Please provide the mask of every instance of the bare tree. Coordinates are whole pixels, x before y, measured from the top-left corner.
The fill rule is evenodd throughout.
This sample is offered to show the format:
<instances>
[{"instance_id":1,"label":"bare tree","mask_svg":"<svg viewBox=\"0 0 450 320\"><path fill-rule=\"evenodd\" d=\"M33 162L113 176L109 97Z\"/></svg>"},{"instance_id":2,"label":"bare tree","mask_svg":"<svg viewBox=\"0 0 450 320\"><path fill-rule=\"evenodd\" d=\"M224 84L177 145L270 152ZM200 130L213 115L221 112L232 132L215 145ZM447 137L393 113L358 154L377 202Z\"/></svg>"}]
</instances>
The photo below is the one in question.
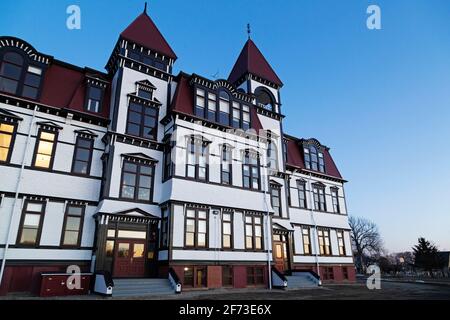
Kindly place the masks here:
<instances>
[{"instance_id":1,"label":"bare tree","mask_svg":"<svg viewBox=\"0 0 450 320\"><path fill-rule=\"evenodd\" d=\"M365 263L366 257L379 255L383 249L382 246L382 242L380 234L377 225L373 222L367 219L359 217L353 217L353 216L349 218L349 223L351 230L351 236L352 242L354 249L355 257L360 267L364 273L366 265Z\"/></svg>"}]
</instances>

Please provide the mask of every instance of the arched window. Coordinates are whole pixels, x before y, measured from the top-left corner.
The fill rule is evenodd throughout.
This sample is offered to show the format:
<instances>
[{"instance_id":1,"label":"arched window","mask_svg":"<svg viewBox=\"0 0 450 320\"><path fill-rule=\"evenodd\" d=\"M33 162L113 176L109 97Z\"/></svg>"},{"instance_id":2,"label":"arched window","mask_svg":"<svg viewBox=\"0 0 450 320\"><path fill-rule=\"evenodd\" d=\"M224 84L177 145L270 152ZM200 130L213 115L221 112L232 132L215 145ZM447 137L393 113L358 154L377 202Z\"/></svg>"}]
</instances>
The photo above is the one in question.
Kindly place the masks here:
<instances>
[{"instance_id":1,"label":"arched window","mask_svg":"<svg viewBox=\"0 0 450 320\"><path fill-rule=\"evenodd\" d=\"M230 124L230 97L229 95L226 91L222 90L219 93L219 121L221 124L228 125Z\"/></svg>"},{"instance_id":2,"label":"arched window","mask_svg":"<svg viewBox=\"0 0 450 320\"><path fill-rule=\"evenodd\" d=\"M274 112L277 112L275 102L271 94L265 89L261 88L257 88L255 91L257 105Z\"/></svg>"},{"instance_id":3,"label":"arched window","mask_svg":"<svg viewBox=\"0 0 450 320\"><path fill-rule=\"evenodd\" d=\"M22 55L14 51L6 51L1 58L0 73L0 91L22 96L27 98L36 99L38 98L40 85L41 84L42 68L38 66L29 64Z\"/></svg>"},{"instance_id":4,"label":"arched window","mask_svg":"<svg viewBox=\"0 0 450 320\"><path fill-rule=\"evenodd\" d=\"M324 159L323 153L317 150L317 148L313 145L305 147L304 148L304 154L305 164L307 169L311 169L316 171L325 172Z\"/></svg>"}]
</instances>

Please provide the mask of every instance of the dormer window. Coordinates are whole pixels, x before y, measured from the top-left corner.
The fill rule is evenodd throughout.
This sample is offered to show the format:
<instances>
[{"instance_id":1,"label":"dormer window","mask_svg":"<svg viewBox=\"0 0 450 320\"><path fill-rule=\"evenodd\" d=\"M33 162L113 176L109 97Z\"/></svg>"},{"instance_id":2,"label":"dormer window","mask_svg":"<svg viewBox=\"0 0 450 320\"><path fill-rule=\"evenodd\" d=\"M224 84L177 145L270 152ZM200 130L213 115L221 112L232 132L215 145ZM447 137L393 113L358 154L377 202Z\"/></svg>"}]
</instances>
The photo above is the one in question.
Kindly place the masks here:
<instances>
[{"instance_id":1,"label":"dormer window","mask_svg":"<svg viewBox=\"0 0 450 320\"><path fill-rule=\"evenodd\" d=\"M306 168L309 169L316 171L325 172L324 157L324 156L323 152L317 150L316 146L311 145L311 146L304 147L304 157Z\"/></svg>"},{"instance_id":2,"label":"dormer window","mask_svg":"<svg viewBox=\"0 0 450 320\"><path fill-rule=\"evenodd\" d=\"M89 85L87 95L86 110L90 112L93 112L97 113L101 111L101 107L103 90L100 88L95 86Z\"/></svg>"},{"instance_id":3,"label":"dormer window","mask_svg":"<svg viewBox=\"0 0 450 320\"><path fill-rule=\"evenodd\" d=\"M247 131L251 126L250 121L250 105L241 104L239 101L233 100L233 95L228 91L221 88L217 91L210 92L205 88L195 88L195 95L194 99L195 107L195 115L200 118L206 119L212 122L227 126L231 126L237 129L239 128Z\"/></svg>"},{"instance_id":4,"label":"dormer window","mask_svg":"<svg viewBox=\"0 0 450 320\"><path fill-rule=\"evenodd\" d=\"M42 68L34 65L29 65L27 60L25 60L21 54L13 51L8 51L3 55L0 67L0 91L2 91L32 99L38 99L42 73Z\"/></svg>"}]
</instances>

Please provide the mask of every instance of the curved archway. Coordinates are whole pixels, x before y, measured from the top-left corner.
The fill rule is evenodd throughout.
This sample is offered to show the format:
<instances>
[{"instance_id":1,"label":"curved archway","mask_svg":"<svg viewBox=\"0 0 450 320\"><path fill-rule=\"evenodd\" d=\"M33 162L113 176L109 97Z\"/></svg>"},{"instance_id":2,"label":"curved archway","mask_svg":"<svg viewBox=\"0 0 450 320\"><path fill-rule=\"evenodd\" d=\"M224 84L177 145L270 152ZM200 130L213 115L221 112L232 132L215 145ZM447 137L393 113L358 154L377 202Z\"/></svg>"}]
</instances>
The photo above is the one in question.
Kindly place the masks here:
<instances>
[{"instance_id":1,"label":"curved archway","mask_svg":"<svg viewBox=\"0 0 450 320\"><path fill-rule=\"evenodd\" d=\"M256 104L268 110L275 112L277 112L277 109L275 97L273 95L270 91L263 87L257 87L255 91L256 100Z\"/></svg>"}]
</instances>

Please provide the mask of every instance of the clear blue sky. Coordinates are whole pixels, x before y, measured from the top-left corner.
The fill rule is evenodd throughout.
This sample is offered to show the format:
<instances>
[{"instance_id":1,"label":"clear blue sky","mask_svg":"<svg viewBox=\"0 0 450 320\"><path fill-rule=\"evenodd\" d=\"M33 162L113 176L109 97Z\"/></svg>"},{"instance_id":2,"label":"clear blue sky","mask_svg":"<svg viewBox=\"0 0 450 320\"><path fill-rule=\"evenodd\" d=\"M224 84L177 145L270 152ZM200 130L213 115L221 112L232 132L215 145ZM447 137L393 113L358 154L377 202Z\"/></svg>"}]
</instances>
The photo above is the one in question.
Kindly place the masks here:
<instances>
[{"instance_id":1,"label":"clear blue sky","mask_svg":"<svg viewBox=\"0 0 450 320\"><path fill-rule=\"evenodd\" d=\"M283 111L287 116L284 122L285 132L302 137L315 137L330 148L341 172L349 182L345 188L351 215L367 217L378 224L388 251L409 250L421 235L433 241L442 249L450 250L450 124L450 2L445 0L413 0L277 1L198 0L180 1L150 0L148 12L178 55L175 71L193 72L209 77L219 72L219 77L226 78L246 39L246 23L252 24L252 37L285 84L282 90ZM143 9L144 0L58 1L35 1L1 0L0 5L0 34L20 37L32 44L38 50L70 63L102 70L120 33ZM82 30L69 31L65 26L66 9L69 4L79 4L82 14ZM372 32L366 28L366 9L369 4L380 5L382 13L382 30Z\"/></svg>"}]
</instances>

